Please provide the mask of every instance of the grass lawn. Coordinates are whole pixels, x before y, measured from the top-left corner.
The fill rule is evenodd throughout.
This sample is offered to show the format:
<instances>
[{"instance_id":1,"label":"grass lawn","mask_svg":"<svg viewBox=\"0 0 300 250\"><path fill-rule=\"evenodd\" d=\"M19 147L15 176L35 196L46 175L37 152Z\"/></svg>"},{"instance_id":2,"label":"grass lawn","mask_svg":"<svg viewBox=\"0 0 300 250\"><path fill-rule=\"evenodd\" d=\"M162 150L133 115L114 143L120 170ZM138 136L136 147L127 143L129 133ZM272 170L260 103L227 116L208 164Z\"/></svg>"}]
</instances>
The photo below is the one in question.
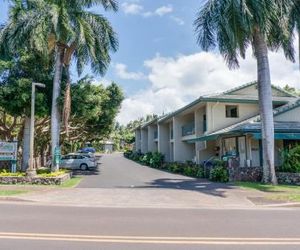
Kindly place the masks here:
<instances>
[{"instance_id":1,"label":"grass lawn","mask_svg":"<svg viewBox=\"0 0 300 250\"><path fill-rule=\"evenodd\" d=\"M288 201L300 202L300 186L286 185L279 185L275 186L266 184L247 182L236 182L236 185L245 188L258 190L263 192L266 194L265 198L273 200Z\"/></svg>"},{"instance_id":2,"label":"grass lawn","mask_svg":"<svg viewBox=\"0 0 300 250\"><path fill-rule=\"evenodd\" d=\"M29 191L21 190L0 190L0 196L12 196L26 193Z\"/></svg>"},{"instance_id":3,"label":"grass lawn","mask_svg":"<svg viewBox=\"0 0 300 250\"><path fill-rule=\"evenodd\" d=\"M64 182L63 184L55 186L55 187L70 188L76 187L80 182L82 179L82 177L74 177L69 180Z\"/></svg>"}]
</instances>

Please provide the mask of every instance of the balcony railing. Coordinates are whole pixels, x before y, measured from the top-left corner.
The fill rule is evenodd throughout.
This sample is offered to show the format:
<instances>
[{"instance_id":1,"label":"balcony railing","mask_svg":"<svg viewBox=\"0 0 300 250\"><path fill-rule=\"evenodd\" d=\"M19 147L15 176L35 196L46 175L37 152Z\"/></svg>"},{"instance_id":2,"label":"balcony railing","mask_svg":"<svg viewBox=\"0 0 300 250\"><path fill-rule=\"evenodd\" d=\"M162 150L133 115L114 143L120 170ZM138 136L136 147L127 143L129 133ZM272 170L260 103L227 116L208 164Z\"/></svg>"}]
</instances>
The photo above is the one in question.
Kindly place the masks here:
<instances>
[{"instance_id":1,"label":"balcony railing","mask_svg":"<svg viewBox=\"0 0 300 250\"><path fill-rule=\"evenodd\" d=\"M187 136L196 134L195 133L195 126L194 122L192 122L187 124L183 126L182 127L182 136Z\"/></svg>"},{"instance_id":2,"label":"balcony railing","mask_svg":"<svg viewBox=\"0 0 300 250\"><path fill-rule=\"evenodd\" d=\"M158 131L155 131L154 134L154 139L158 139Z\"/></svg>"}]
</instances>

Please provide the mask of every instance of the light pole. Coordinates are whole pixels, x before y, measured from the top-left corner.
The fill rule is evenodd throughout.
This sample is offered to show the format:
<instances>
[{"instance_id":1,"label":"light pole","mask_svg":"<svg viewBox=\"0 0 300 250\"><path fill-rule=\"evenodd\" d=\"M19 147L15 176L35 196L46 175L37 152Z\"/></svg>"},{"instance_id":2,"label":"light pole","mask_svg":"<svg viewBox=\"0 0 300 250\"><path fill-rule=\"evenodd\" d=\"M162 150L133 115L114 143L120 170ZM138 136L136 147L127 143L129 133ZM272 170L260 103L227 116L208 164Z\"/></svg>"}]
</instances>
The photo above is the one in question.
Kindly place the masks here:
<instances>
[{"instance_id":1,"label":"light pole","mask_svg":"<svg viewBox=\"0 0 300 250\"><path fill-rule=\"evenodd\" d=\"M31 104L31 112L30 131L30 152L29 165L27 171L27 176L35 176L36 174L36 170L33 166L34 158L34 126L35 108L35 88L36 86L40 87L45 88L45 84L39 83L34 83L33 81L32 85L32 89Z\"/></svg>"}]
</instances>

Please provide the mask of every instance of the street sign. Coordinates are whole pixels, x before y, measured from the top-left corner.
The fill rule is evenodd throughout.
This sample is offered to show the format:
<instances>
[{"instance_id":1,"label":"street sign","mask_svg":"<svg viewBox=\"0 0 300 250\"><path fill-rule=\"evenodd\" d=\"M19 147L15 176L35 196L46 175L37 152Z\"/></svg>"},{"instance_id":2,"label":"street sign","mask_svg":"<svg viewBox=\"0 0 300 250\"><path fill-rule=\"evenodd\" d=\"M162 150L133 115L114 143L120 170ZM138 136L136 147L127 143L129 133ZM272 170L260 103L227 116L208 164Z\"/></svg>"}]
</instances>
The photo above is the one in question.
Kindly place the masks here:
<instances>
[{"instance_id":1,"label":"street sign","mask_svg":"<svg viewBox=\"0 0 300 250\"><path fill-rule=\"evenodd\" d=\"M15 142L0 142L0 161L8 161L17 160L17 143Z\"/></svg>"},{"instance_id":2,"label":"street sign","mask_svg":"<svg viewBox=\"0 0 300 250\"><path fill-rule=\"evenodd\" d=\"M11 161L12 165L11 166L11 170L12 172L16 172L17 154L17 142L0 142L0 161Z\"/></svg>"},{"instance_id":3,"label":"street sign","mask_svg":"<svg viewBox=\"0 0 300 250\"><path fill-rule=\"evenodd\" d=\"M61 151L60 147L56 147L54 153L54 163L55 165L59 165L61 160Z\"/></svg>"}]
</instances>

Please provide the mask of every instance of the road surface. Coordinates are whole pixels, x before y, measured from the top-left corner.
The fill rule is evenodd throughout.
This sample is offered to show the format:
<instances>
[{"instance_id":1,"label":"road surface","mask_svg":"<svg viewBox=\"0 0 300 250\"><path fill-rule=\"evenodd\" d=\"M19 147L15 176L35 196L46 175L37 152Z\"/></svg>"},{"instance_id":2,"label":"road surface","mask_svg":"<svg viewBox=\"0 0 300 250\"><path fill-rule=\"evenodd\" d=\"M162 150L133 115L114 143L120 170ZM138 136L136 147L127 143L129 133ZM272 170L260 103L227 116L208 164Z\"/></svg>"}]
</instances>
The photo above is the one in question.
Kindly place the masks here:
<instances>
[{"instance_id":1,"label":"road surface","mask_svg":"<svg viewBox=\"0 0 300 250\"><path fill-rule=\"evenodd\" d=\"M174 249L195 250L204 249L285 249L300 249L300 211L291 209L238 210L214 209L143 209L121 208L87 208L55 206L47 206L12 204L0 204L0 249L50 250L55 249L101 249L144 250L153 249L157 250Z\"/></svg>"}]
</instances>

